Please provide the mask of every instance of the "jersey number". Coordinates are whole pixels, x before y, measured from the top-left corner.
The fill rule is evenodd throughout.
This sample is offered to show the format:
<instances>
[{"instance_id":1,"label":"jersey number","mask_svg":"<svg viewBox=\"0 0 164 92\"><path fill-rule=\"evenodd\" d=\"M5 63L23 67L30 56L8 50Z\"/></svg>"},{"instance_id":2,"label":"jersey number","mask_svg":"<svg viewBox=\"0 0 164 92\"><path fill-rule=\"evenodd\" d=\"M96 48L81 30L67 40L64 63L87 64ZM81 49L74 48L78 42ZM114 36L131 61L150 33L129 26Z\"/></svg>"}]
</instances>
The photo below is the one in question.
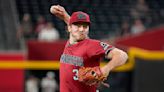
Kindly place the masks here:
<instances>
[{"instance_id":1,"label":"jersey number","mask_svg":"<svg viewBox=\"0 0 164 92\"><path fill-rule=\"evenodd\" d=\"M76 74L73 76L74 81L75 80L78 80L78 69L73 69L73 71L72 72Z\"/></svg>"}]
</instances>

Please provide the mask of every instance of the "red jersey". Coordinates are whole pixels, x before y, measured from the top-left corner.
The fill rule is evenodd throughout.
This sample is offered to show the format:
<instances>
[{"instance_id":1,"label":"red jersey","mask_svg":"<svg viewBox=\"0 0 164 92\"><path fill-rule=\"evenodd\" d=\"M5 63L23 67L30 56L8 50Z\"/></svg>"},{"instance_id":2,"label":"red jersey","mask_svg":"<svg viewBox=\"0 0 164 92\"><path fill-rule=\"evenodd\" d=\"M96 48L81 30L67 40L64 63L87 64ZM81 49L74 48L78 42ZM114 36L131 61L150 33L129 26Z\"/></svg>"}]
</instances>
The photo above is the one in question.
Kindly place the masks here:
<instances>
[{"instance_id":1,"label":"red jersey","mask_svg":"<svg viewBox=\"0 0 164 92\"><path fill-rule=\"evenodd\" d=\"M77 78L78 73L78 69L82 66L87 67L93 67L98 66L100 65L100 61L109 51L113 49L113 46L110 45L106 43L98 41L99 40L86 39L82 41L81 41L76 44L72 45L69 44L69 40L66 45L63 53L60 59L60 92L96 92L96 86L90 86L86 85L83 83L78 81L78 76Z\"/></svg>"}]
</instances>

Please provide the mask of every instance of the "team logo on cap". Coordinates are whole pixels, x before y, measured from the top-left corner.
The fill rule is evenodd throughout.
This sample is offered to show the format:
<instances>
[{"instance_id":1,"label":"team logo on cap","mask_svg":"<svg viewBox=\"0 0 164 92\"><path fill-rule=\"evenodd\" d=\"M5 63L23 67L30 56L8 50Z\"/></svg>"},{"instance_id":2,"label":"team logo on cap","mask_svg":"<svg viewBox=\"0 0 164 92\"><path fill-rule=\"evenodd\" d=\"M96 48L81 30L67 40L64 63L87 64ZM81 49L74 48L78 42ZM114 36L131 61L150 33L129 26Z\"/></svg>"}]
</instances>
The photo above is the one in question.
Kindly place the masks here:
<instances>
[{"instance_id":1,"label":"team logo on cap","mask_svg":"<svg viewBox=\"0 0 164 92\"><path fill-rule=\"evenodd\" d=\"M86 16L83 14L78 14L77 18L80 19L86 19Z\"/></svg>"}]
</instances>

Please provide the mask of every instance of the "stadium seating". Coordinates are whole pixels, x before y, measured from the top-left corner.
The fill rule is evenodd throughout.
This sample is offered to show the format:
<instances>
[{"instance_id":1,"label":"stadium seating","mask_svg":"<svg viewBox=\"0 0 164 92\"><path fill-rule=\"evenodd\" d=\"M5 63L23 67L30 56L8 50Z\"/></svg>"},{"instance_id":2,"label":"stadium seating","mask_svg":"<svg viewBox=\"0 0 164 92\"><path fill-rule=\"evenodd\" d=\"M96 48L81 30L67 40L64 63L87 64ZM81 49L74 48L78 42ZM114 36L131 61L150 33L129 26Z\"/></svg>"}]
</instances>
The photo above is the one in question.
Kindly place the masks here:
<instances>
[{"instance_id":1,"label":"stadium seating","mask_svg":"<svg viewBox=\"0 0 164 92\"><path fill-rule=\"evenodd\" d=\"M65 30L65 25L63 22L52 15L50 14L49 9L52 4L58 4L64 6L69 13L70 14L75 11L81 10L82 11L89 13L91 16L92 23L91 28L92 31L90 33L91 38L101 39L105 38L109 38L110 34L113 33L119 33L121 24L123 20L128 20L131 24L133 20L133 19L130 13L131 9L134 8L135 4L136 4L137 0L16 0L16 2L20 20L21 20L22 17L24 13L30 13L32 16L33 21L35 24L38 15L43 15L46 19L48 21L52 21L60 31L60 33L62 38L66 38L65 35L66 35ZM160 0L156 1L157 0L145 0L145 1L147 5L150 10L149 23L151 20L151 27L154 26L159 25L164 20L159 20L164 17L161 12L163 7L164 1ZM144 24L148 24L146 19L145 21L144 19Z\"/></svg>"}]
</instances>

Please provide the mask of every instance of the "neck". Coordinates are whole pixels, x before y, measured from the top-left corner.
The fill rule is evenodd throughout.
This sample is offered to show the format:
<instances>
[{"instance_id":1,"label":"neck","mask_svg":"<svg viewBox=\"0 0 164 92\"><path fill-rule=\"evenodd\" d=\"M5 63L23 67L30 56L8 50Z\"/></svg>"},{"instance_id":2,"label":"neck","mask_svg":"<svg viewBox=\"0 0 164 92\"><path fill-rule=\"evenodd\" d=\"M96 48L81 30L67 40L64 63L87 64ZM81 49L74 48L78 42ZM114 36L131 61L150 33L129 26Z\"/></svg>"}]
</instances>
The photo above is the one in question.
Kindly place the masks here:
<instances>
[{"instance_id":1,"label":"neck","mask_svg":"<svg viewBox=\"0 0 164 92\"><path fill-rule=\"evenodd\" d=\"M78 42L74 37L70 36L69 41L70 44L72 45L78 43Z\"/></svg>"}]
</instances>

